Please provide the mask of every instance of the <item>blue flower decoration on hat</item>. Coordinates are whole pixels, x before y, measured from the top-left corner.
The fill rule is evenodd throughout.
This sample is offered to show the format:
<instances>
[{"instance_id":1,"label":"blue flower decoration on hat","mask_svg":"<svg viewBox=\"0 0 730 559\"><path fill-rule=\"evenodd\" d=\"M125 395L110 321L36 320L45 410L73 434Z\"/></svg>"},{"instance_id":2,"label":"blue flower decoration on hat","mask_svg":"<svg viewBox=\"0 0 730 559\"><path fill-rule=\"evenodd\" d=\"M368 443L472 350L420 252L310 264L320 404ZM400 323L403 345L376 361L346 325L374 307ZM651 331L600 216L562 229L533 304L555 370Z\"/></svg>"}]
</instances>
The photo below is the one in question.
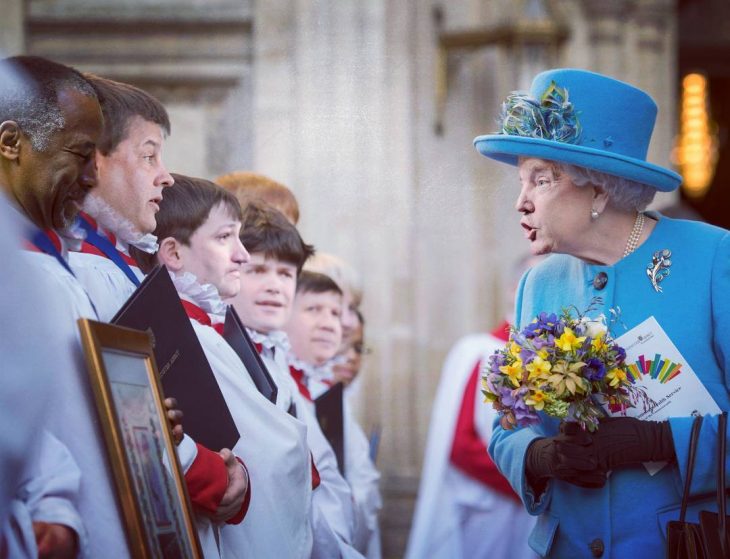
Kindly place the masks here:
<instances>
[{"instance_id":1,"label":"blue flower decoration on hat","mask_svg":"<svg viewBox=\"0 0 730 559\"><path fill-rule=\"evenodd\" d=\"M581 127L577 112L569 99L568 91L552 81L538 100L523 92L514 92L510 94L502 105L501 113L498 120L501 129L498 133L509 135L549 139L560 142L569 143L577 143L581 133Z\"/></svg>"}]
</instances>

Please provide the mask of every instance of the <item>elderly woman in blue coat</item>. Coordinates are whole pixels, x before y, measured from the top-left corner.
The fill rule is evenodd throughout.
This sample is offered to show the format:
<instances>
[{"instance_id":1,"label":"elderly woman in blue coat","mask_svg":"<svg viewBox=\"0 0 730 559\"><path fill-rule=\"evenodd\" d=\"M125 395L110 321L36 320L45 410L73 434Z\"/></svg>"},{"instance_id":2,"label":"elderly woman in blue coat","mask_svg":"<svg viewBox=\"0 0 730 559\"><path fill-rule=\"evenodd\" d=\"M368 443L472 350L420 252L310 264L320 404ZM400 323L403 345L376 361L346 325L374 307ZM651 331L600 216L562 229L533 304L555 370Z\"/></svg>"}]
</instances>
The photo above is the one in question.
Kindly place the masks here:
<instances>
[{"instance_id":1,"label":"elderly woman in blue coat","mask_svg":"<svg viewBox=\"0 0 730 559\"><path fill-rule=\"evenodd\" d=\"M584 310L598 296L601 302L594 314L620 310L621 329L632 328L652 315L677 347L721 410L729 410L730 362L730 238L728 231L701 223L670 219L645 210L657 191L672 191L682 182L678 174L645 161L656 116L656 105L646 93L622 82L583 70L559 69L537 75L528 94L512 93L503 105L499 133L475 138L475 147L486 156L518 167L521 187L516 203L524 233L534 254L555 253L523 277L516 300L517 327L523 327L542 311L557 313L571 305ZM594 434L559 426L558 422L544 416L538 425L510 430L496 425L489 451L531 514L540 515L528 542L540 555L564 558L595 557L663 557L666 550L666 520L677 517L685 475L692 418L689 414L662 422L640 421L630 417L603 420ZM703 420L690 494L709 496L696 508L715 509L718 416L707 416ZM672 253L663 279L646 274L657 255ZM641 464L652 460L670 463L652 477Z\"/></svg>"}]
</instances>

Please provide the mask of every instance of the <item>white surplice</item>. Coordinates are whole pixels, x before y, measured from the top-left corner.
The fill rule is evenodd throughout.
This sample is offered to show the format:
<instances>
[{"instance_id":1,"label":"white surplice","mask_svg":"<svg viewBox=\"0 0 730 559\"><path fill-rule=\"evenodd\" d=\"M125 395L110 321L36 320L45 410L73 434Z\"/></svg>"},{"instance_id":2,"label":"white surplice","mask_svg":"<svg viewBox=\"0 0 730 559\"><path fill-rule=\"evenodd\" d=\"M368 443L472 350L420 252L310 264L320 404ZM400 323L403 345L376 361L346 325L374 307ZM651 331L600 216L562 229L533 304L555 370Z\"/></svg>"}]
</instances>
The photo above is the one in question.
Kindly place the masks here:
<instances>
[{"instance_id":1,"label":"white surplice","mask_svg":"<svg viewBox=\"0 0 730 559\"><path fill-rule=\"evenodd\" d=\"M354 501L355 522L353 536L353 546L370 559L380 559L381 555L378 516L382 503L379 488L380 475L370 457L370 447L368 439L353 415L349 401L343 394L343 418L345 478L351 489ZM334 377L332 373L330 363L318 368L298 361L299 367L307 378L307 385L314 400L331 388Z\"/></svg>"},{"instance_id":2,"label":"white surplice","mask_svg":"<svg viewBox=\"0 0 730 559\"><path fill-rule=\"evenodd\" d=\"M290 375L288 355L291 348L286 333L282 331L274 331L264 334L251 329L247 330L253 341L262 345L261 356L278 389L277 406L288 411L293 403L298 418L307 425L307 443L311 451L313 461L320 477L320 485L314 491L312 497L311 522L313 534L312 558L325 558L332 557L357 558L362 556L353 548L352 541L355 520L350 489L338 469L336 458L317 421L313 404L301 396L296 383Z\"/></svg>"},{"instance_id":3,"label":"white surplice","mask_svg":"<svg viewBox=\"0 0 730 559\"><path fill-rule=\"evenodd\" d=\"M90 557L104 557L113 548L116 557L123 558L129 555L121 514L117 503L112 471L108 462L105 445L82 351L77 321L80 318L98 319L88 296L77 279L52 256L34 252L25 252L24 257L43 289L54 296L54 314L48 317L61 349L53 356L52 371L56 381L55 391L48 405L48 430L67 447L81 471L81 483L77 507L86 526L88 535L88 552ZM64 245L62 253L65 258L68 252Z\"/></svg>"},{"instance_id":4,"label":"white surplice","mask_svg":"<svg viewBox=\"0 0 730 559\"><path fill-rule=\"evenodd\" d=\"M535 555L527 545L527 537L535 521L516 500L507 497L465 474L451 464L450 457L458 417L467 381L479 361L484 362L497 349L503 347L505 342L489 334L476 334L464 337L452 348L445 362L433 406L417 502L406 554L406 559L535 559ZM487 447L495 414L492 406L484 403L478 381L474 413L475 428Z\"/></svg>"},{"instance_id":5,"label":"white surplice","mask_svg":"<svg viewBox=\"0 0 730 559\"><path fill-rule=\"evenodd\" d=\"M311 472L306 427L302 422L278 408L259 393L239 357L221 335L212 327L190 319L241 436L232 450L245 463L249 473L251 486L251 498L248 512L242 523L235 525L224 525L220 531L220 551L223 558L256 557L308 558L312 549L312 534L309 522L311 502ZM219 307L215 299L212 286L202 286L190 282L190 273L172 277L181 297L197 305L207 312L214 324L221 321L225 305Z\"/></svg>"}]
</instances>

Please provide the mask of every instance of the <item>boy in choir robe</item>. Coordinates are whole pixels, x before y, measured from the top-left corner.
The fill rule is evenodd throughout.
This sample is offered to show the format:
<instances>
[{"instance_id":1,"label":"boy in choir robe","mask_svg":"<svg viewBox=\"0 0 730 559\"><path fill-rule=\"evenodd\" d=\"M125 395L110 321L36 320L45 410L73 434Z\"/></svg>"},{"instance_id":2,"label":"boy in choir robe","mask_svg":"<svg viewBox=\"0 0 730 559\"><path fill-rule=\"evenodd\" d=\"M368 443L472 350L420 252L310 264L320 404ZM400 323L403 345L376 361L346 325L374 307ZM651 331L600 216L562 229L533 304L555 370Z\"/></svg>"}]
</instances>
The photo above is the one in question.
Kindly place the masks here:
<instances>
[{"instance_id":1,"label":"boy in choir robe","mask_svg":"<svg viewBox=\"0 0 730 559\"><path fill-rule=\"evenodd\" d=\"M149 254L157 250L156 238L152 233L156 225L155 216L164 193L175 182L162 161L162 151L165 138L170 133L170 123L166 109L158 100L139 88L92 75L86 75L98 96L104 119L104 127L96 149L97 185L85 198L78 220L86 235L80 250L69 254L70 265L91 298L101 319L109 321L139 285L143 275L136 261L129 253L130 245ZM194 506L201 544L207 556L215 556L217 548L215 541L214 526L221 522L241 522L247 495L246 481L234 456L227 448L214 452L184 436L177 448L191 500Z\"/></svg>"},{"instance_id":2,"label":"boy in choir robe","mask_svg":"<svg viewBox=\"0 0 730 559\"><path fill-rule=\"evenodd\" d=\"M250 258L239 239L241 224L240 205L233 195L209 181L174 174L175 187L167 192L160 205L155 232L159 240L160 249L154 259L143 253L140 262L145 270L159 262L167 267L217 380L241 437L232 450L245 461L254 486L247 518L239 526L223 526L220 535L221 554L226 557L309 557L312 550L312 534L309 519L312 489L311 459L306 442L306 425L272 403L259 392L239 357L221 334L227 306L223 300L236 296L240 288L241 266Z\"/></svg>"},{"instance_id":3,"label":"boy in choir robe","mask_svg":"<svg viewBox=\"0 0 730 559\"><path fill-rule=\"evenodd\" d=\"M290 338L291 350L289 357L290 373L297 383L301 394L310 401L317 398L332 387L334 380L332 371L333 359L340 350L342 342L342 290L329 276L305 270L300 274L292 315L285 329ZM353 538L356 549L370 557L380 557L377 518L381 503L378 487L379 475L370 458L369 445L367 438L353 417L347 401L343 398L344 474L353 495L355 520Z\"/></svg>"},{"instance_id":4,"label":"boy in choir robe","mask_svg":"<svg viewBox=\"0 0 730 559\"><path fill-rule=\"evenodd\" d=\"M246 207L250 202L263 202L281 212L292 225L297 226L300 215L298 203L291 190L284 185L264 175L256 173L243 171L238 171L222 175L215 179L216 183L236 195L242 207Z\"/></svg>"},{"instance_id":5,"label":"boy in choir robe","mask_svg":"<svg viewBox=\"0 0 730 559\"><path fill-rule=\"evenodd\" d=\"M46 431L63 445L54 444L41 451L37 462L39 478L32 473L29 482L57 475L55 490L58 497L78 496L72 498L85 524L85 534L57 520L33 526L36 541L45 545L51 529L54 552L63 557L74 556L77 551L90 557L104 557L112 549L117 557L128 557L129 553L102 434L83 358L77 318L97 318L91 301L69 268L67 254L69 244L78 241L72 226L78 204L95 184L95 146L102 129L102 115L94 90L80 74L71 68L37 57L15 57L4 61L24 76L18 84L3 82L0 86L0 184L15 210L25 238L25 257L29 267L44 291L54 298L54 313L48 315L58 348L53 356L52 371L57 384L47 409ZM73 468L73 460L78 466L80 473Z\"/></svg>"},{"instance_id":6,"label":"boy in choir robe","mask_svg":"<svg viewBox=\"0 0 730 559\"><path fill-rule=\"evenodd\" d=\"M240 294L231 300L279 389L278 405L286 410L293 406L297 415L308 426L307 439L322 483L313 496L313 519L314 544L313 557L356 556L350 544L351 540L352 499L350 489L338 470L335 456L317 421L310 403L303 398L289 373L287 356L290 348L286 334L282 329L290 318L298 277L304 263L313 252L312 247L304 243L295 227L276 209L259 201L246 200L240 237L250 254L250 260L243 265Z\"/></svg>"},{"instance_id":7,"label":"boy in choir robe","mask_svg":"<svg viewBox=\"0 0 730 559\"><path fill-rule=\"evenodd\" d=\"M354 408L358 401L361 382L345 383L345 413L346 465L345 472L352 489L358 508L359 528L357 538L360 547L366 549L369 558L376 558L380 556L380 536L378 522L378 514L383 505L378 486L380 476L370 457L370 446L367 437L355 418ZM344 365L358 329L362 332L361 323L358 315L363 296L361 281L355 269L341 258L327 253L317 253L314 257L308 260L305 266L306 271L321 273L332 279L342 291L342 342L336 356L321 371L326 375L323 379L329 383L336 382L336 370Z\"/></svg>"}]
</instances>

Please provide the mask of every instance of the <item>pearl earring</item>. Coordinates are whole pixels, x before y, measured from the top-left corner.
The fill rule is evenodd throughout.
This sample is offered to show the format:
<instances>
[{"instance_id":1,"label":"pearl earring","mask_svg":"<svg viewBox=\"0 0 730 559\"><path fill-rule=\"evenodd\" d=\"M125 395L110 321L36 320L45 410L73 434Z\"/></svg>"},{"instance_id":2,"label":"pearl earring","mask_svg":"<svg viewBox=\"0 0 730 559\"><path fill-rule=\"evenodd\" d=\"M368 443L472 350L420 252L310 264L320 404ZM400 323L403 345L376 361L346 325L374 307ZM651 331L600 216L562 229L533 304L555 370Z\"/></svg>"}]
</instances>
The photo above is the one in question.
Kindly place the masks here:
<instances>
[{"instance_id":1,"label":"pearl earring","mask_svg":"<svg viewBox=\"0 0 730 559\"><path fill-rule=\"evenodd\" d=\"M594 220L598 218L600 214L596 209L592 208L591 211L591 219Z\"/></svg>"}]
</instances>

